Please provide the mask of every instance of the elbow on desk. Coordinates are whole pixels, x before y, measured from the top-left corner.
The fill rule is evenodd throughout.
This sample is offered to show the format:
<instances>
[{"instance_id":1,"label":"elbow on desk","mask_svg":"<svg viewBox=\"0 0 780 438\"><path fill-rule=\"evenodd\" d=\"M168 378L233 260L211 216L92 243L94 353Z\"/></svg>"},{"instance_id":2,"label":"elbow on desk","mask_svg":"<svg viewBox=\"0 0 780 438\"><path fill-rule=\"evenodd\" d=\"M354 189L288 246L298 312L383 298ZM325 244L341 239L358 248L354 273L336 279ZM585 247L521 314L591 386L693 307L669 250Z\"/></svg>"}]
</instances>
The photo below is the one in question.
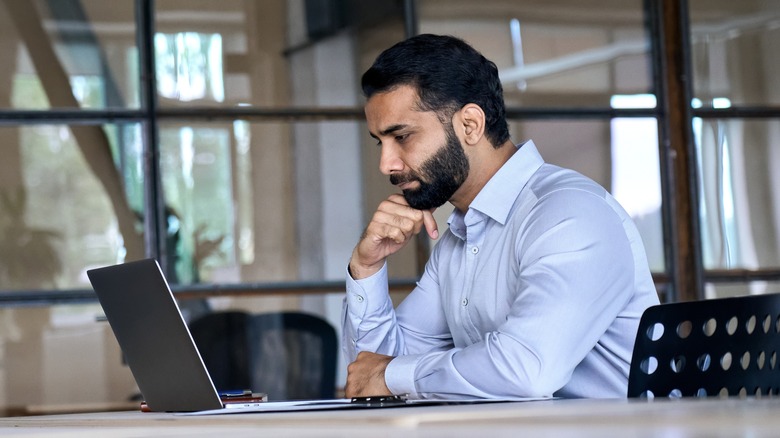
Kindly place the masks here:
<instances>
[{"instance_id":1,"label":"elbow on desk","mask_svg":"<svg viewBox=\"0 0 780 438\"><path fill-rule=\"evenodd\" d=\"M559 381L559 379L554 379L549 376L538 374L538 376L521 378L513 382L515 390L514 396L523 397L550 397L563 386Z\"/></svg>"},{"instance_id":2,"label":"elbow on desk","mask_svg":"<svg viewBox=\"0 0 780 438\"><path fill-rule=\"evenodd\" d=\"M555 373L551 373L540 366L529 369L525 368L519 369L515 368L502 370L494 369L496 377L491 379L485 379L485 374L481 375L483 383L477 385L483 387L486 393L492 397L503 398L528 397L533 398L550 397L565 384L564 377Z\"/></svg>"},{"instance_id":3,"label":"elbow on desk","mask_svg":"<svg viewBox=\"0 0 780 438\"><path fill-rule=\"evenodd\" d=\"M489 353L490 360L496 379L492 379L492 393L499 396L516 397L552 397L554 393L563 387L571 377L571 371L565 370L545 364L537 353L511 336L502 336L495 333L487 336L485 344Z\"/></svg>"}]
</instances>

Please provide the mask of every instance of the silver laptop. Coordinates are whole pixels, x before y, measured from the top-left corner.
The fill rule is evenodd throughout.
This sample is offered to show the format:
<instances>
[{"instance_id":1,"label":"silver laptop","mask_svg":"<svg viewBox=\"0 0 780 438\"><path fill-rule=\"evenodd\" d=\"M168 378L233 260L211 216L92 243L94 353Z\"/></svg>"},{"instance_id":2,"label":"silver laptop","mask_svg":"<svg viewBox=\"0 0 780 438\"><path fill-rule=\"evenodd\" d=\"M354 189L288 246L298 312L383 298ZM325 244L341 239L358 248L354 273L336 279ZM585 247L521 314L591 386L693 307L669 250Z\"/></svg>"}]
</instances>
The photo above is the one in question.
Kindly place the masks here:
<instances>
[{"instance_id":1,"label":"silver laptop","mask_svg":"<svg viewBox=\"0 0 780 438\"><path fill-rule=\"evenodd\" d=\"M232 407L251 407L263 395L253 394L219 394L212 381L158 263L153 258L86 271L88 276L143 397L147 410L177 412L211 410Z\"/></svg>"}]
</instances>

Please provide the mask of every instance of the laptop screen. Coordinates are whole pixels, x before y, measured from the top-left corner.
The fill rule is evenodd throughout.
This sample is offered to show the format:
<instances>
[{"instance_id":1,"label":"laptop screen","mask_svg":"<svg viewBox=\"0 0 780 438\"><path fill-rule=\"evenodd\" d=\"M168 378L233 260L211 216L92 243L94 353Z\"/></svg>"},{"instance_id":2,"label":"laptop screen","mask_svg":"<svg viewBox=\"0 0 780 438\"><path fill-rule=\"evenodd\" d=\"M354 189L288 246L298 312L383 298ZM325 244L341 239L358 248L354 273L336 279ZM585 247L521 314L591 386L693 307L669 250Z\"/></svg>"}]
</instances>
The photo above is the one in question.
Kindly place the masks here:
<instances>
[{"instance_id":1,"label":"laptop screen","mask_svg":"<svg viewBox=\"0 0 780 438\"><path fill-rule=\"evenodd\" d=\"M155 411L193 411L223 408L222 403L162 272L156 260L146 259L118 265L89 270L87 274L133 375L149 408Z\"/></svg>"}]
</instances>

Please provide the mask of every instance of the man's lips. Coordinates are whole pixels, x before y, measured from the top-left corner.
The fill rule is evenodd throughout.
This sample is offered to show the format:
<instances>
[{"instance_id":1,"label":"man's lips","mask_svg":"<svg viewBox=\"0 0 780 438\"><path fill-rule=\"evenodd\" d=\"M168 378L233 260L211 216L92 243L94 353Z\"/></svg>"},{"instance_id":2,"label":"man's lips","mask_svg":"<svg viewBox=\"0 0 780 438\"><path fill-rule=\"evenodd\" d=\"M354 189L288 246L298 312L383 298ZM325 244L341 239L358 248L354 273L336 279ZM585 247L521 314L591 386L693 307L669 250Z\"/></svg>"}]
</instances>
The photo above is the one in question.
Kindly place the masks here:
<instances>
[{"instance_id":1,"label":"man's lips","mask_svg":"<svg viewBox=\"0 0 780 438\"><path fill-rule=\"evenodd\" d=\"M419 180L413 176L408 174L404 175L400 174L395 174L390 176L390 183L398 187L402 190L414 189L420 186Z\"/></svg>"},{"instance_id":2,"label":"man's lips","mask_svg":"<svg viewBox=\"0 0 780 438\"><path fill-rule=\"evenodd\" d=\"M411 180L413 181L405 181L398 184L397 185L401 190L405 190L414 189L418 187L419 187L419 182L415 180Z\"/></svg>"}]
</instances>

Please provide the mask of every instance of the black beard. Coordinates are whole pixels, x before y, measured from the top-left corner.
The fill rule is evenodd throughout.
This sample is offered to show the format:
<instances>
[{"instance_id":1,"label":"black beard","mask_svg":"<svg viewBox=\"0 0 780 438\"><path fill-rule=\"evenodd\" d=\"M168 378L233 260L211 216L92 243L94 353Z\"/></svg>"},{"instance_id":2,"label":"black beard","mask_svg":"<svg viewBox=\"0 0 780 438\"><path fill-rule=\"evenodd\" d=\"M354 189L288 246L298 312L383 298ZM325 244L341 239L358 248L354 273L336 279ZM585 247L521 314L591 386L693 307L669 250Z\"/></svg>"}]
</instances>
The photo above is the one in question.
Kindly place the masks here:
<instances>
[{"instance_id":1,"label":"black beard","mask_svg":"<svg viewBox=\"0 0 780 438\"><path fill-rule=\"evenodd\" d=\"M425 161L420 168L419 172L412 170L405 174L394 174L390 176L391 183L395 185L407 182L418 181L420 186L415 189L409 189L403 190L403 196L411 207L420 210L429 210L440 206L447 202L464 182L469 172L469 162L451 124L445 126L446 136L446 143L432 156Z\"/></svg>"}]
</instances>

